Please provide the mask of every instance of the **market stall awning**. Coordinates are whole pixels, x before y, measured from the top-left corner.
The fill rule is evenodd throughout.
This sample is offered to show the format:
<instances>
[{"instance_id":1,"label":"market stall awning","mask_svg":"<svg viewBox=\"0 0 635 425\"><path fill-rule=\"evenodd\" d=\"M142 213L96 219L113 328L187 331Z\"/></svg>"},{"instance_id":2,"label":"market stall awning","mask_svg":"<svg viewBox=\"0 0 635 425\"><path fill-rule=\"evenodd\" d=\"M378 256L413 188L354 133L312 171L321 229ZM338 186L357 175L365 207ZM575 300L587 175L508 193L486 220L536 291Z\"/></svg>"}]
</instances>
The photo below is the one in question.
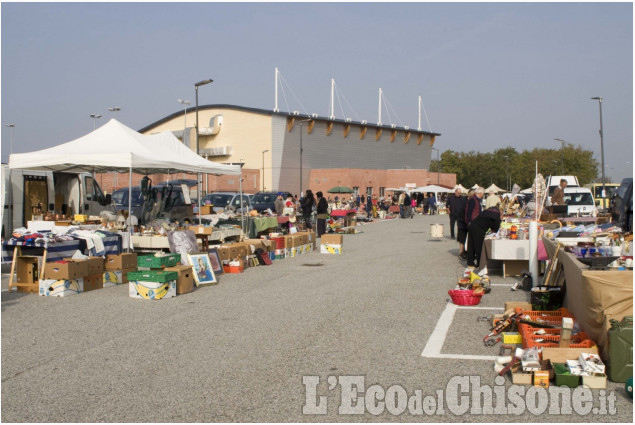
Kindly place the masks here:
<instances>
[{"instance_id":1,"label":"market stall awning","mask_svg":"<svg viewBox=\"0 0 635 425\"><path fill-rule=\"evenodd\" d=\"M197 173L240 175L240 166L232 166L211 162L201 157L186 147L169 131L153 135L143 135L115 120L111 120L92 132L72 141L42 150L26 153L10 155L9 166L13 169L30 169L77 172L86 171L90 172L115 171L125 172L132 169L136 172L145 174L162 173L169 169Z\"/></svg>"},{"instance_id":2,"label":"market stall awning","mask_svg":"<svg viewBox=\"0 0 635 425\"><path fill-rule=\"evenodd\" d=\"M453 192L453 189L449 189L441 186L435 185L426 185L428 186L424 186L411 189L414 192L429 193L427 192L442 193L446 193Z\"/></svg>"},{"instance_id":3,"label":"market stall awning","mask_svg":"<svg viewBox=\"0 0 635 425\"><path fill-rule=\"evenodd\" d=\"M495 192L496 193L504 192L505 191L494 184L492 184L487 188L485 189L485 193Z\"/></svg>"},{"instance_id":4,"label":"market stall awning","mask_svg":"<svg viewBox=\"0 0 635 425\"><path fill-rule=\"evenodd\" d=\"M354 193L354 190L348 187L342 186L336 186L327 191L329 193L345 193L347 194Z\"/></svg>"},{"instance_id":5,"label":"market stall awning","mask_svg":"<svg viewBox=\"0 0 635 425\"><path fill-rule=\"evenodd\" d=\"M468 189L464 187L460 184L459 184L455 187L458 187L461 191L463 193L467 193L468 191Z\"/></svg>"}]
</instances>

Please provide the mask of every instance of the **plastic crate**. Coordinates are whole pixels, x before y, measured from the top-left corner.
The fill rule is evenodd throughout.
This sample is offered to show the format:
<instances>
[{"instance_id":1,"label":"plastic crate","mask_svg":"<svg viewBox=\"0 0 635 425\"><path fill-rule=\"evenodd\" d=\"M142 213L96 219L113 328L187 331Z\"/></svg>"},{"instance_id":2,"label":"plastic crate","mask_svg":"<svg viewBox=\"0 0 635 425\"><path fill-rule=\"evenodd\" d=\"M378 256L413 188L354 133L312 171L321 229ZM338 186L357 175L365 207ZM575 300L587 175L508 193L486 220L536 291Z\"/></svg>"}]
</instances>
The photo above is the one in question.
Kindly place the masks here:
<instances>
[{"instance_id":1,"label":"plastic crate","mask_svg":"<svg viewBox=\"0 0 635 425\"><path fill-rule=\"evenodd\" d=\"M180 261L180 254L170 254L163 256L156 256L152 255L138 256L137 259L137 263L138 267L154 268L158 268L171 267L176 266Z\"/></svg>"},{"instance_id":2,"label":"plastic crate","mask_svg":"<svg viewBox=\"0 0 635 425\"><path fill-rule=\"evenodd\" d=\"M454 304L464 306L470 306L479 304L483 294L474 294L474 290L449 290L448 292Z\"/></svg>"},{"instance_id":3,"label":"plastic crate","mask_svg":"<svg viewBox=\"0 0 635 425\"><path fill-rule=\"evenodd\" d=\"M523 348L527 348L536 347L540 348L545 347L559 347L560 335L560 329L544 329L545 334L541 335L534 334L535 328L531 328L531 330L524 329L522 335L522 344ZM591 348L596 346L595 342L591 340L587 334L583 332L580 332L571 336L570 348ZM540 343L536 341L541 340Z\"/></svg>"},{"instance_id":4,"label":"plastic crate","mask_svg":"<svg viewBox=\"0 0 635 425\"><path fill-rule=\"evenodd\" d=\"M178 272L174 271L145 270L147 271L132 271L127 273L128 281L142 281L164 283L174 280L178 279Z\"/></svg>"},{"instance_id":5,"label":"plastic crate","mask_svg":"<svg viewBox=\"0 0 635 425\"><path fill-rule=\"evenodd\" d=\"M572 318L575 322L575 319L571 312L565 308L561 308L553 311L524 311L520 308L516 307L516 313L522 313L521 319L528 316L531 321L552 325L560 328L563 317ZM527 324L518 322L518 331L523 335L527 332L531 333L533 331L540 329Z\"/></svg>"}]
</instances>

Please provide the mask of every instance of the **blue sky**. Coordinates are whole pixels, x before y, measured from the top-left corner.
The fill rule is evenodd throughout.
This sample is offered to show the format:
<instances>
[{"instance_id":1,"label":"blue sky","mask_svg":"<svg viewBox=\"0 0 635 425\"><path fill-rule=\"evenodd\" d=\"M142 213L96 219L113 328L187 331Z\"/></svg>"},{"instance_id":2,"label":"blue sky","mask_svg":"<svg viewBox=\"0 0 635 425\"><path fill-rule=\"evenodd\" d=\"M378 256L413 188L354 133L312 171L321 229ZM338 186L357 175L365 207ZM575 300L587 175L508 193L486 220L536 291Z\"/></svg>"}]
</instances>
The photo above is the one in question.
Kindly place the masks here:
<instances>
[{"instance_id":1,"label":"blue sky","mask_svg":"<svg viewBox=\"0 0 635 425\"><path fill-rule=\"evenodd\" d=\"M382 121L416 128L418 117L417 96L421 96L433 131L441 133L436 145L442 150L487 152L508 145L520 150L536 147L559 147L556 137L599 153L599 111L593 96L602 96L607 174L615 180L632 175L633 141L633 11L631 3L344 3L4 3L1 20L1 66L2 162L8 161L11 134L5 124L14 123L14 152L29 152L71 140L93 130L92 113L102 114L98 126L113 116L106 108L120 106L119 121L137 130L181 108L178 98L194 101L193 83L211 77L215 82L199 90L199 104L226 103L272 110L274 99L274 70L276 66L305 109L287 91L288 107L280 95L280 109L328 115L331 77L353 108L343 102L344 115L336 104L336 116L377 122L378 90L380 86L394 111L383 112ZM424 117L421 126L429 129Z\"/></svg>"}]
</instances>

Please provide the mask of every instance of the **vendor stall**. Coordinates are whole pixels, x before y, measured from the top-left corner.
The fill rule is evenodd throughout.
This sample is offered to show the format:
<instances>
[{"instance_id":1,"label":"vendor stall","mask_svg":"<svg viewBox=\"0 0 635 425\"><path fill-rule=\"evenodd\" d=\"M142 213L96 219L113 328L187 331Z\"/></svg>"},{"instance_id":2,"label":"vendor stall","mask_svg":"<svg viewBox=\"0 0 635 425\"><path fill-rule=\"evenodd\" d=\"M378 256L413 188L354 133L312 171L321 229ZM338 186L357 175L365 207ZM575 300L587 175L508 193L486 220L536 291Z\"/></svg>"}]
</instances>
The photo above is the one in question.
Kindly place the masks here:
<instances>
[{"instance_id":1,"label":"vendor stall","mask_svg":"<svg viewBox=\"0 0 635 425\"><path fill-rule=\"evenodd\" d=\"M343 210L339 209L341 210L332 210L330 214L330 216L336 218L340 218L340 217L344 218L344 223L343 227L348 227L352 225L352 221L356 218L357 212L358 211L350 209L348 210Z\"/></svg>"},{"instance_id":2,"label":"vendor stall","mask_svg":"<svg viewBox=\"0 0 635 425\"><path fill-rule=\"evenodd\" d=\"M566 283L566 288L564 304L577 318L582 328L590 337L598 343L603 358L608 358L608 338L609 320L613 318L619 320L625 316L633 314L633 270L590 270L588 266L577 260L573 254L560 249L557 256L559 263L563 265ZM553 256L556 251L557 243L547 238L542 238L549 257Z\"/></svg>"}]
</instances>

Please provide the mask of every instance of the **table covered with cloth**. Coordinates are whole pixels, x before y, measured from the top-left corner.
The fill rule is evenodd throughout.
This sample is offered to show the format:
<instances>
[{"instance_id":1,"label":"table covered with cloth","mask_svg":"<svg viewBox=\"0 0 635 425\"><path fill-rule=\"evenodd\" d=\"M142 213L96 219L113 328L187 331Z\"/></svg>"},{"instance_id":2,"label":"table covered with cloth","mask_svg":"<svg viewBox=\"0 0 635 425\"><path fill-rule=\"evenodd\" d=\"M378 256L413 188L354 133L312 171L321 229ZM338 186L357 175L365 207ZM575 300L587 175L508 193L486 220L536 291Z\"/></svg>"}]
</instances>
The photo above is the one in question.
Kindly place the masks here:
<instances>
[{"instance_id":1,"label":"table covered with cloth","mask_svg":"<svg viewBox=\"0 0 635 425\"><path fill-rule=\"evenodd\" d=\"M36 250L40 251L46 249L47 253L47 262L58 261L72 256L79 249L83 254L93 256L101 256L109 254L120 254L122 251L122 239L121 235L104 231L98 231L102 235L101 240L103 244L103 250L98 250L94 243L92 244L86 239L82 239L78 237L68 238L64 240L53 240L45 238L28 239L22 240L14 238L9 239L2 244L2 262L11 262L13 259L13 252L15 247L20 247L23 253L26 250Z\"/></svg>"},{"instance_id":2,"label":"table covered with cloth","mask_svg":"<svg viewBox=\"0 0 635 425\"><path fill-rule=\"evenodd\" d=\"M633 270L620 271L616 270L592 270L586 265L577 260L573 254L560 249L558 253L558 260L564 269L566 285L564 304L573 314L582 328L589 336L593 340L597 342L603 359L608 360L608 329L610 329L610 319L621 320L624 316L633 314ZM547 238L543 238L544 245L550 258L554 255L557 246L555 242Z\"/></svg>"}]
</instances>

